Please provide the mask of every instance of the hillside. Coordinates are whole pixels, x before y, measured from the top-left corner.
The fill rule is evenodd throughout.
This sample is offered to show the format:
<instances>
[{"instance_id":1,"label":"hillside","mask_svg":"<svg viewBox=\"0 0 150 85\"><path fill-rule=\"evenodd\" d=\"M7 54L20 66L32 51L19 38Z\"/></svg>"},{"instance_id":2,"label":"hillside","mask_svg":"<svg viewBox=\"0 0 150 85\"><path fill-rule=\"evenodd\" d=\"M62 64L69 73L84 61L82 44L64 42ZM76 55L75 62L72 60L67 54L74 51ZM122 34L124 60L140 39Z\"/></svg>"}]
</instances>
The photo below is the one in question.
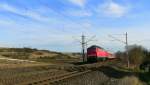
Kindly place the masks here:
<instances>
[{"instance_id":1,"label":"hillside","mask_svg":"<svg viewBox=\"0 0 150 85\"><path fill-rule=\"evenodd\" d=\"M46 50L41 50L29 48L0 48L0 56L7 57L7 58L22 59L38 60L41 60L45 59L43 60L47 59L45 60L53 59L57 60L62 59L76 59L80 58L80 53L65 53L57 52Z\"/></svg>"}]
</instances>

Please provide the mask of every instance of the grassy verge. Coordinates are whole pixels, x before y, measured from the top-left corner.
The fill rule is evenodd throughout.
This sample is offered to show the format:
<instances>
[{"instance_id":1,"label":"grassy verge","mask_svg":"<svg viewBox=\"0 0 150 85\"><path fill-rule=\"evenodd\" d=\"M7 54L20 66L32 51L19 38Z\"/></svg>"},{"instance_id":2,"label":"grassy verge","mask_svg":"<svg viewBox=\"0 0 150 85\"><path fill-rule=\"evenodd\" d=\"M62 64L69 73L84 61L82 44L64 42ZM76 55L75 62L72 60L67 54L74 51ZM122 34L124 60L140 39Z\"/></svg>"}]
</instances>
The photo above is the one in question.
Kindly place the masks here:
<instances>
[{"instance_id":1,"label":"grassy verge","mask_svg":"<svg viewBox=\"0 0 150 85\"><path fill-rule=\"evenodd\" d=\"M136 75L138 76L136 77L140 78L138 79L145 83L147 84L145 85L150 85L150 72L145 72L142 70L141 70L138 68L131 69L127 68L122 68L118 70L134 73Z\"/></svg>"},{"instance_id":2,"label":"grassy verge","mask_svg":"<svg viewBox=\"0 0 150 85\"><path fill-rule=\"evenodd\" d=\"M150 85L150 72L148 73L143 72L139 74L139 79L143 81L148 85Z\"/></svg>"}]
</instances>

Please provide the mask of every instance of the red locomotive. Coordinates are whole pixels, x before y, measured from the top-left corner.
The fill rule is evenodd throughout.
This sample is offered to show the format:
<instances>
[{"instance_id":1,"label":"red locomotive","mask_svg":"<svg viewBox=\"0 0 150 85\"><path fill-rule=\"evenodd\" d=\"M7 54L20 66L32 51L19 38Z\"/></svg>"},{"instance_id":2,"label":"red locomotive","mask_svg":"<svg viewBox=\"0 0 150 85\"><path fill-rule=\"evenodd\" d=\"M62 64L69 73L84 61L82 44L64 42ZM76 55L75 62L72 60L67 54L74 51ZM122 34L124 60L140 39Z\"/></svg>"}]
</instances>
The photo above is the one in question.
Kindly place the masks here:
<instances>
[{"instance_id":1,"label":"red locomotive","mask_svg":"<svg viewBox=\"0 0 150 85\"><path fill-rule=\"evenodd\" d=\"M108 59L113 59L116 57L112 56L114 55L106 51L102 48L98 46L94 45L92 46L87 49L87 61L90 62L104 61Z\"/></svg>"}]
</instances>

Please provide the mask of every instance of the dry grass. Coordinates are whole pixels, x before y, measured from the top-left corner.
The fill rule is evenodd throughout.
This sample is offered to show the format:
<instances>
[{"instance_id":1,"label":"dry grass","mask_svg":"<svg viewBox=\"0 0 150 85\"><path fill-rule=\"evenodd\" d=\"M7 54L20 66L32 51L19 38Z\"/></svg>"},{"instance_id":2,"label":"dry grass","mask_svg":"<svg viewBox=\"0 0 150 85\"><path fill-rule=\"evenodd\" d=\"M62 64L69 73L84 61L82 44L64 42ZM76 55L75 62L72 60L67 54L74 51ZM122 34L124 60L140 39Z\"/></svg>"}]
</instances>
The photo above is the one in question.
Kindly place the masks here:
<instances>
[{"instance_id":1,"label":"dry grass","mask_svg":"<svg viewBox=\"0 0 150 85\"><path fill-rule=\"evenodd\" d=\"M39 66L43 66L48 64L45 63L35 62L21 61L17 61L13 60L13 61L5 59L0 59L0 69L14 68L19 68L26 67Z\"/></svg>"},{"instance_id":2,"label":"dry grass","mask_svg":"<svg viewBox=\"0 0 150 85\"><path fill-rule=\"evenodd\" d=\"M127 85L144 85L138 78L134 76L129 76L131 77L128 76L121 79L122 82L120 83L125 82L126 82Z\"/></svg>"}]
</instances>

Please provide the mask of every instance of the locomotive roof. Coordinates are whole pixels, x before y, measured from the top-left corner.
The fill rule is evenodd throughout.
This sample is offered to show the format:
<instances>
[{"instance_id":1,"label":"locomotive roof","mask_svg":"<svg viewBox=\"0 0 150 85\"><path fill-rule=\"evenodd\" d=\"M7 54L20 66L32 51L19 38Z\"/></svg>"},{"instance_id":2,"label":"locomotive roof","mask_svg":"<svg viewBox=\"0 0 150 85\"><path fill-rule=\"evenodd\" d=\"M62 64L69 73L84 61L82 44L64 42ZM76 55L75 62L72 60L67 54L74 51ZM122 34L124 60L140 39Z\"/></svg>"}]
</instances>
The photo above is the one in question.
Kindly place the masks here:
<instances>
[{"instance_id":1,"label":"locomotive roof","mask_svg":"<svg viewBox=\"0 0 150 85\"><path fill-rule=\"evenodd\" d=\"M95 45L93 45L88 48L97 48L104 49L102 47Z\"/></svg>"}]
</instances>

